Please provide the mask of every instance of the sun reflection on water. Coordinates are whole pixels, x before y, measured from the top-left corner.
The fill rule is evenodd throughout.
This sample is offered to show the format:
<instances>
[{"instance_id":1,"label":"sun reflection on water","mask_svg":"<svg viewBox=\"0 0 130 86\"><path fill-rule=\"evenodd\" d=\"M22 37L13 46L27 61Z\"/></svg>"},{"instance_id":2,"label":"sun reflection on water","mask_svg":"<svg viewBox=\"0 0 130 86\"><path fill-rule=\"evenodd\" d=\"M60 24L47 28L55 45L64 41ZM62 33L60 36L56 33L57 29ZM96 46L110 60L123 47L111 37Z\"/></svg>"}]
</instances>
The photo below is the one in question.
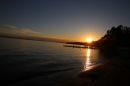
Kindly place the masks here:
<instances>
[{"instance_id":1,"label":"sun reflection on water","mask_svg":"<svg viewBox=\"0 0 130 86\"><path fill-rule=\"evenodd\" d=\"M91 69L92 68L91 65L92 64L90 59L91 51L90 49L87 49L86 57L86 61L84 65L84 69L85 71Z\"/></svg>"}]
</instances>

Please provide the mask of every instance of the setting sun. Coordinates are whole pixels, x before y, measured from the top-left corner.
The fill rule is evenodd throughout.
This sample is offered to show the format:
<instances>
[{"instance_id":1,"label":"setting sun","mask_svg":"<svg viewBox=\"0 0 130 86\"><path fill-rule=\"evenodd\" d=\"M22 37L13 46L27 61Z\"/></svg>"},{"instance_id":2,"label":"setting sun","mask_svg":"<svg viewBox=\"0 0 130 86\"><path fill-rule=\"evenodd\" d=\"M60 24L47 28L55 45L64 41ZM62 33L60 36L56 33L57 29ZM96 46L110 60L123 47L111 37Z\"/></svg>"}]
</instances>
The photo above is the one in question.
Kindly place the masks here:
<instances>
[{"instance_id":1,"label":"setting sun","mask_svg":"<svg viewBox=\"0 0 130 86\"><path fill-rule=\"evenodd\" d=\"M89 38L85 41L88 42L92 42L92 38Z\"/></svg>"}]
</instances>

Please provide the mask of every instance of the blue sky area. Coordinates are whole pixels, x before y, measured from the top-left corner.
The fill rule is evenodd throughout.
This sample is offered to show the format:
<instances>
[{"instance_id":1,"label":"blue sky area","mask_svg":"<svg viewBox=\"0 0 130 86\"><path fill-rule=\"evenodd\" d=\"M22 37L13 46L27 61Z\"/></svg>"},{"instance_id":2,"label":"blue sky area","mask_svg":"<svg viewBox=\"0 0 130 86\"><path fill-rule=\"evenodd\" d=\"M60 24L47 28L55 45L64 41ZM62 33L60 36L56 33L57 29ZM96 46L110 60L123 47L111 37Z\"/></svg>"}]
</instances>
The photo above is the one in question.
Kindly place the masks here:
<instances>
[{"instance_id":1,"label":"blue sky area","mask_svg":"<svg viewBox=\"0 0 130 86\"><path fill-rule=\"evenodd\" d=\"M25 38L30 36L35 38L36 37L45 38L62 39L71 40L86 41L87 38L91 38L96 41L97 40L101 38L105 34L108 29L111 29L111 27L115 26L115 27L121 24L125 26L130 26L130 0L0 0L0 34L6 36L4 35L13 36L17 36L25 37Z\"/></svg>"}]
</instances>

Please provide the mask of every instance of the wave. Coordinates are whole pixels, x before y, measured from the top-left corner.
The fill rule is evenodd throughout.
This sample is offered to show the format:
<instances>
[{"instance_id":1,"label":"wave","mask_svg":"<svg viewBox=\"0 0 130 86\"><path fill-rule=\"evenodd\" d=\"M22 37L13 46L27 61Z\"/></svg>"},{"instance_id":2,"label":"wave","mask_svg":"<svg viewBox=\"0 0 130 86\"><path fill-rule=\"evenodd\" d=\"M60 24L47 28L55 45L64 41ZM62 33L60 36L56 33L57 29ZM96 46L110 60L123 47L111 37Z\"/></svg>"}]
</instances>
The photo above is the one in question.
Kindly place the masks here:
<instances>
[{"instance_id":1,"label":"wave","mask_svg":"<svg viewBox=\"0 0 130 86\"><path fill-rule=\"evenodd\" d=\"M0 81L3 82L0 84L4 85L8 85L16 83L27 80L39 77L44 76L50 75L55 73L67 71L75 69L73 68L69 68L67 69L54 70L50 71L35 71L32 73L28 73L24 75L26 76L17 77L9 79L4 80Z\"/></svg>"}]
</instances>

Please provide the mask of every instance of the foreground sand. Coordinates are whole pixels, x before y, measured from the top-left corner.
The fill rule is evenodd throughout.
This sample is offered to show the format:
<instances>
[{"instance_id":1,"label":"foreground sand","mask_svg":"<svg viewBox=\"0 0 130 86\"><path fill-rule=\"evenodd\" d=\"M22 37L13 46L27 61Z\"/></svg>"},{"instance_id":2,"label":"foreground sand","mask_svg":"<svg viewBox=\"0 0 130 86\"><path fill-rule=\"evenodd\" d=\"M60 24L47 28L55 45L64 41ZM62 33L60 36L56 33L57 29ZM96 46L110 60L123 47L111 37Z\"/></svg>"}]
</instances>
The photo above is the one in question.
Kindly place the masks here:
<instances>
[{"instance_id":1,"label":"foreground sand","mask_svg":"<svg viewBox=\"0 0 130 86\"><path fill-rule=\"evenodd\" d=\"M55 86L130 86L130 59L128 55L126 56L125 56L118 58L112 59L104 63L99 65L88 71L83 72L77 75L78 76L70 80L61 82L61 83L54 85Z\"/></svg>"}]
</instances>

